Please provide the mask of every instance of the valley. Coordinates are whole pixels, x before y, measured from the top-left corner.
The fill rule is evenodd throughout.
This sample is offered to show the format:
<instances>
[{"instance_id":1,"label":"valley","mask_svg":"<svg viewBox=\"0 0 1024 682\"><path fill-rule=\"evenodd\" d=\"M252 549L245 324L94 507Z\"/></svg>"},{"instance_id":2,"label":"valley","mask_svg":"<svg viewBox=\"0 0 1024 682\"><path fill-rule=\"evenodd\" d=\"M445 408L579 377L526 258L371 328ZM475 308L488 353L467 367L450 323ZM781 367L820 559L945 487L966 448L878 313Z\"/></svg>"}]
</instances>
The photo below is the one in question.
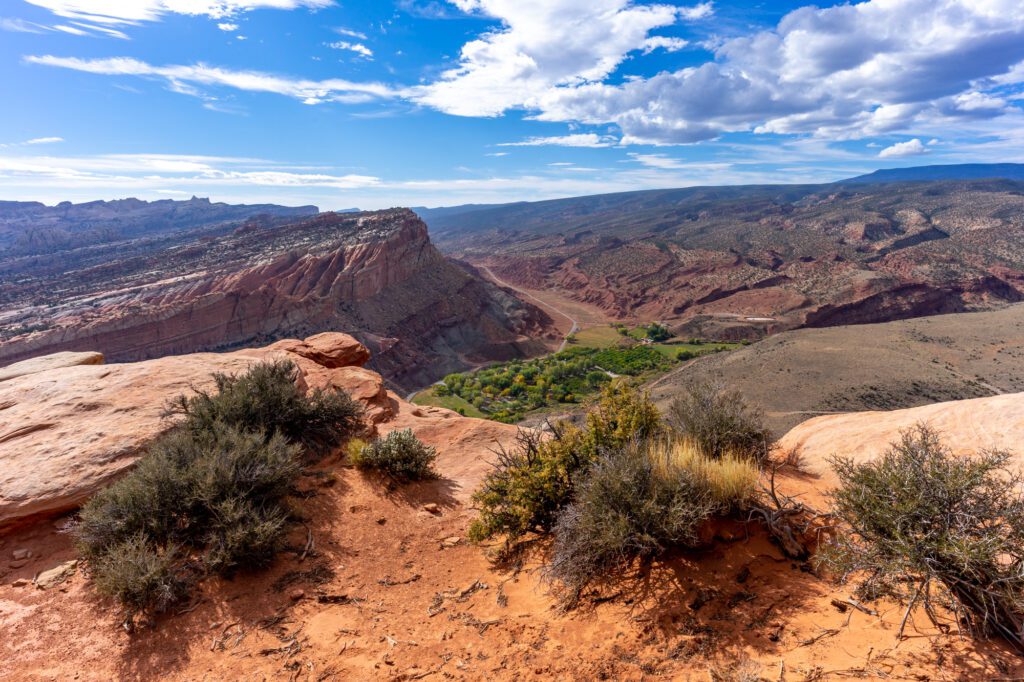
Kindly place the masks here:
<instances>
[{"instance_id":1,"label":"valley","mask_svg":"<svg viewBox=\"0 0 1024 682\"><path fill-rule=\"evenodd\" d=\"M682 335L726 339L756 339L788 329L866 323L999 307L1024 298L1024 185L1007 179L896 184L722 187L640 192L423 214L441 250L487 268L505 281L530 290L547 290L600 308L612 319L664 320Z\"/></svg>"}]
</instances>

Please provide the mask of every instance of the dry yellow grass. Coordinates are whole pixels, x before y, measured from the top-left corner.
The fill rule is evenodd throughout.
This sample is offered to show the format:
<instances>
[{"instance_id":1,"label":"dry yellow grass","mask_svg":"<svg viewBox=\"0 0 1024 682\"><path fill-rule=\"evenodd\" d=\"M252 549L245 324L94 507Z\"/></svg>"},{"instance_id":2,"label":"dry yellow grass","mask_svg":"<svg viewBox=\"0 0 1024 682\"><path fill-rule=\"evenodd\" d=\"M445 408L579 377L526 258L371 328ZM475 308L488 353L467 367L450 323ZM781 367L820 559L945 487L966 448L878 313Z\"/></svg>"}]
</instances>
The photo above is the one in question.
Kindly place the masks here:
<instances>
[{"instance_id":1,"label":"dry yellow grass","mask_svg":"<svg viewBox=\"0 0 1024 682\"><path fill-rule=\"evenodd\" d=\"M655 443L649 446L646 452L658 471L665 476L671 476L685 470L705 485L715 499L723 505L732 506L748 500L754 493L761 473L756 464L748 458L744 458L728 455L720 459L712 459L703 454L695 444L686 440Z\"/></svg>"}]
</instances>

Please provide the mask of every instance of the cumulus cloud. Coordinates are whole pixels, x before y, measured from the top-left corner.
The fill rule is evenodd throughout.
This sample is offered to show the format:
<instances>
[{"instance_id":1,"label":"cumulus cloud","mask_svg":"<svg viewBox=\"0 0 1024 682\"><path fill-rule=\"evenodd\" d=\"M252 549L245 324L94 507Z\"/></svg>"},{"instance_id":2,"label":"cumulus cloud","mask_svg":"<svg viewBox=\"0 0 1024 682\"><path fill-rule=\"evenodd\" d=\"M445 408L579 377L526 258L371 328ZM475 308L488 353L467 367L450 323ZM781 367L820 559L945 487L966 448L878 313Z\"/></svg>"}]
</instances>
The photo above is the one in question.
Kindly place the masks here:
<instances>
[{"instance_id":1,"label":"cumulus cloud","mask_svg":"<svg viewBox=\"0 0 1024 682\"><path fill-rule=\"evenodd\" d=\"M333 49L350 51L355 53L366 59L373 59L373 53L371 49L360 43L356 43L347 41L336 41L328 44L328 47Z\"/></svg>"},{"instance_id":2,"label":"cumulus cloud","mask_svg":"<svg viewBox=\"0 0 1024 682\"><path fill-rule=\"evenodd\" d=\"M196 16L206 16L213 19L224 19L245 11L264 8L285 9L329 7L334 4L334 0L26 0L26 2L45 8L60 17L93 23L111 25L136 24L147 21L158 21L163 15L172 13Z\"/></svg>"},{"instance_id":3,"label":"cumulus cloud","mask_svg":"<svg viewBox=\"0 0 1024 682\"><path fill-rule=\"evenodd\" d=\"M643 54L649 54L658 49L663 49L668 52L676 52L685 48L690 43L684 39L673 37L655 36L646 39L643 44Z\"/></svg>"},{"instance_id":4,"label":"cumulus cloud","mask_svg":"<svg viewBox=\"0 0 1024 682\"><path fill-rule=\"evenodd\" d=\"M376 99L397 97L400 93L383 84L368 82L359 83L341 79L312 80L298 79L256 71L231 70L202 64L157 66L132 58L81 59L45 55L25 57L27 63L70 69L95 74L146 77L162 79L175 91L196 96L202 95L194 86L211 86L226 87L253 92L273 93L295 98L307 104L316 104L326 101L360 103Z\"/></svg>"},{"instance_id":5,"label":"cumulus cloud","mask_svg":"<svg viewBox=\"0 0 1024 682\"><path fill-rule=\"evenodd\" d=\"M915 138L911 140L894 144L881 150L878 156L881 158L896 158L921 155L928 152L926 146L922 143L920 139Z\"/></svg>"},{"instance_id":6,"label":"cumulus cloud","mask_svg":"<svg viewBox=\"0 0 1024 682\"><path fill-rule=\"evenodd\" d=\"M217 28L223 31L228 32L232 32L238 30L239 26L238 24L229 22L222 22L217 24Z\"/></svg>"},{"instance_id":7,"label":"cumulus cloud","mask_svg":"<svg viewBox=\"0 0 1024 682\"><path fill-rule=\"evenodd\" d=\"M711 5L683 10L665 5L636 5L626 0L536 0L514 3L497 0L450 0L461 9L500 18L501 27L463 46L458 65L414 94L420 103L456 115L495 116L514 108L528 111L541 120L620 126L624 144L685 144L714 138L725 132L750 131L785 134L812 134L833 140L896 132L936 118L996 116L1006 113L1008 104L985 90L998 78L1015 80L1024 56L1024 5L1017 0L876 0L827 8L805 7L786 15L775 28L720 43L712 62L611 85L607 78L629 53L658 43L648 32L683 19L697 19L711 12Z\"/></svg>"},{"instance_id":8,"label":"cumulus cloud","mask_svg":"<svg viewBox=\"0 0 1024 682\"><path fill-rule=\"evenodd\" d=\"M582 133L562 136L540 137L533 137L522 141L501 143L496 146L505 147L526 147L551 146L594 148L611 147L619 143L616 138L609 136L603 136L591 133Z\"/></svg>"}]
</instances>

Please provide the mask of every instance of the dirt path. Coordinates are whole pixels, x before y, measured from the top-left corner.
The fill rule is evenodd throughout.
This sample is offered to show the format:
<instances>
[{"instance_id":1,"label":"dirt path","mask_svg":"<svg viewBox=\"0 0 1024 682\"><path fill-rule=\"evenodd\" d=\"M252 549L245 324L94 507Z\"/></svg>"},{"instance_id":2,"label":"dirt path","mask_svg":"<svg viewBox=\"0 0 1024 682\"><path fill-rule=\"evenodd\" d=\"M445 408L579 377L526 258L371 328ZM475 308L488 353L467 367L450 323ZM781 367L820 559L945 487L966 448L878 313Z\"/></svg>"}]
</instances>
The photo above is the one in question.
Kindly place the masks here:
<instances>
[{"instance_id":1,"label":"dirt path","mask_svg":"<svg viewBox=\"0 0 1024 682\"><path fill-rule=\"evenodd\" d=\"M547 301L545 301L525 290L509 283L496 276L490 268L486 266L480 265L479 267L492 281L500 286L512 289L527 298L567 319L571 324L570 331L566 334L556 352L562 351L567 344L569 336L579 331L580 327L578 321L566 312Z\"/></svg>"}]
</instances>

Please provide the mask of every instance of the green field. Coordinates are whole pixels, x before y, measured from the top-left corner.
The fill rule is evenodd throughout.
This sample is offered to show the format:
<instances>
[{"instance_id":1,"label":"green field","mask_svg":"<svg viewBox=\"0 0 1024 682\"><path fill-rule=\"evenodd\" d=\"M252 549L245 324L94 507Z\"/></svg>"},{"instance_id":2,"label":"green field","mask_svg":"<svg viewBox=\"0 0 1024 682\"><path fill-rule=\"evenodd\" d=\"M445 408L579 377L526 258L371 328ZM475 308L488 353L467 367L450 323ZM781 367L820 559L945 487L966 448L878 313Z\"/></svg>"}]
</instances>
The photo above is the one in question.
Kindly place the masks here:
<instances>
[{"instance_id":1,"label":"green field","mask_svg":"<svg viewBox=\"0 0 1024 682\"><path fill-rule=\"evenodd\" d=\"M450 395L438 396L433 386L416 394L412 402L417 405L442 407L452 410L469 417L484 418L488 418L488 415L484 413L467 401L459 396L455 395Z\"/></svg>"}]
</instances>

